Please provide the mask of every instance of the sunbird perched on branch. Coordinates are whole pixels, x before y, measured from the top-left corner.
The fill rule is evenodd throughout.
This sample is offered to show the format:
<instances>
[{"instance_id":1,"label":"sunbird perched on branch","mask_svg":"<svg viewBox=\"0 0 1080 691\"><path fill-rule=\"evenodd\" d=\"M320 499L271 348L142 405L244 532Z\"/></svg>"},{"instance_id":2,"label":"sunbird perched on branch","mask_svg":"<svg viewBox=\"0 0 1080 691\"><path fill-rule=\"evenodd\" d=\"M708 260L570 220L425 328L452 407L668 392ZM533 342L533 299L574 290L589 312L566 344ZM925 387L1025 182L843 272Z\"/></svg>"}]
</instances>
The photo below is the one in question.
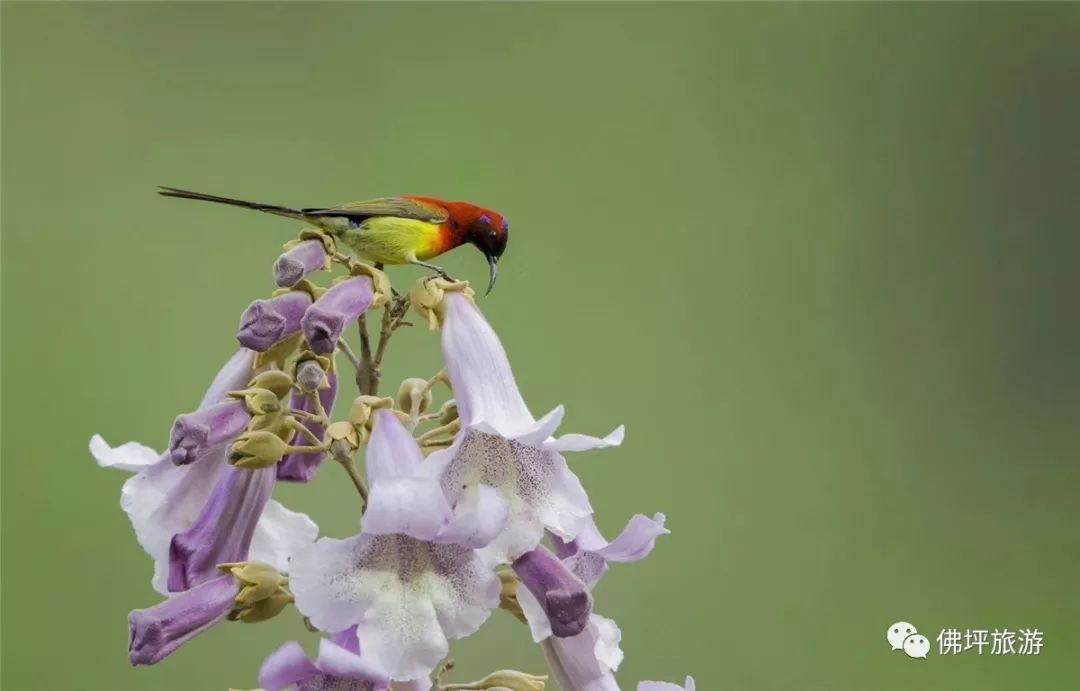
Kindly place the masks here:
<instances>
[{"instance_id":1,"label":"sunbird perched on branch","mask_svg":"<svg viewBox=\"0 0 1080 691\"><path fill-rule=\"evenodd\" d=\"M509 226L505 218L497 212L465 202L446 201L431 197L411 196L389 197L349 203L326 208L293 208L277 205L257 203L168 187L159 187L159 193L166 196L207 201L246 208L304 221L322 229L338 239L358 256L377 263L393 265L412 264L425 267L447 277L445 270L426 261L464 244L472 244L486 256L490 268L489 294L495 285L499 260L507 244Z\"/></svg>"}]
</instances>

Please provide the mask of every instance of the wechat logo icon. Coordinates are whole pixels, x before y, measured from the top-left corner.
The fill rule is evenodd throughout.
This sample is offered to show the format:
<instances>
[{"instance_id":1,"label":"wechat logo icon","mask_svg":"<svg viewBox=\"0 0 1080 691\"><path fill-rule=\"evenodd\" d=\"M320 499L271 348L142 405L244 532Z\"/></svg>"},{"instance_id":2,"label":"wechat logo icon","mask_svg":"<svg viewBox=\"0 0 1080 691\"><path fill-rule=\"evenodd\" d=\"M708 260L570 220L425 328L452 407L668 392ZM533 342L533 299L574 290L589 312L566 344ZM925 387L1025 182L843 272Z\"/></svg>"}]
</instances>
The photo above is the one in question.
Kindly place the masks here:
<instances>
[{"instance_id":1,"label":"wechat logo icon","mask_svg":"<svg viewBox=\"0 0 1080 691\"><path fill-rule=\"evenodd\" d=\"M915 626L907 622L902 621L896 623L889 627L886 633L886 637L892 651L902 650L908 657L926 659L930 648L929 640L925 637L919 634Z\"/></svg>"}]
</instances>

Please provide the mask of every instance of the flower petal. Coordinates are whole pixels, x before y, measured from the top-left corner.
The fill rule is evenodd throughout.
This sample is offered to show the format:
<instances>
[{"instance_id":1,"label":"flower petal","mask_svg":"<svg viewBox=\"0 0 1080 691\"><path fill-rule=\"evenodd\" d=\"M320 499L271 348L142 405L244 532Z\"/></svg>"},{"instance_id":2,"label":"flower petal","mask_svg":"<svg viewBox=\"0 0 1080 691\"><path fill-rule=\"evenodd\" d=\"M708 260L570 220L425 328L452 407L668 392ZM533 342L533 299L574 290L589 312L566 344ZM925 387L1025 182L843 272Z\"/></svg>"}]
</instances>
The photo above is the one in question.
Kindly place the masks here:
<instances>
[{"instance_id":1,"label":"flower petal","mask_svg":"<svg viewBox=\"0 0 1080 691\"><path fill-rule=\"evenodd\" d=\"M593 614L586 629L576 636L565 638L550 637L544 641L544 653L562 689L580 689L586 691L618 691L619 687L612 673L622 661L622 652L618 645L622 634L612 620Z\"/></svg>"},{"instance_id":2,"label":"flower petal","mask_svg":"<svg viewBox=\"0 0 1080 691\"><path fill-rule=\"evenodd\" d=\"M357 655L360 654L359 642L356 631L356 626L331 634L330 638L331 642L348 651Z\"/></svg>"},{"instance_id":3,"label":"flower petal","mask_svg":"<svg viewBox=\"0 0 1080 691\"><path fill-rule=\"evenodd\" d=\"M385 571L372 574L363 571L362 566L373 560L371 552L376 538L365 536L357 536L344 540L323 537L295 555L290 566L290 587L295 597L297 608L310 619L314 626L324 631L339 631L350 627L359 622L385 583L394 577L393 573Z\"/></svg>"},{"instance_id":4,"label":"flower petal","mask_svg":"<svg viewBox=\"0 0 1080 691\"><path fill-rule=\"evenodd\" d=\"M280 691L294 685L298 685L303 682L316 676L320 673L316 667L309 659L300 644L290 640L266 658L259 672L259 684L266 691Z\"/></svg>"},{"instance_id":5,"label":"flower petal","mask_svg":"<svg viewBox=\"0 0 1080 691\"><path fill-rule=\"evenodd\" d=\"M367 449L365 463L369 484L373 486L381 480L415 476L423 461L423 456L418 444L413 437L392 412L384 409L375 411L373 430Z\"/></svg>"},{"instance_id":6,"label":"flower petal","mask_svg":"<svg viewBox=\"0 0 1080 691\"><path fill-rule=\"evenodd\" d=\"M322 630L339 630L355 624L364 656L376 661L393 679L413 679L428 675L447 651L447 637L460 637L474 632L498 603L500 584L492 569L474 551L451 545L435 545L402 535L374 536L364 534L347 540L322 539L294 559L290 581L298 609Z\"/></svg>"},{"instance_id":7,"label":"flower petal","mask_svg":"<svg viewBox=\"0 0 1080 691\"><path fill-rule=\"evenodd\" d=\"M583 548L597 553L607 561L626 563L639 561L649 555L653 549L657 537L671 533L664 525L666 518L663 513L657 513L651 518L638 514L633 516L616 539L606 545L589 547L585 542L580 542Z\"/></svg>"},{"instance_id":8,"label":"flower petal","mask_svg":"<svg viewBox=\"0 0 1080 691\"><path fill-rule=\"evenodd\" d=\"M480 484L467 491L460 497L449 522L435 540L442 543L452 543L472 548L486 547L504 528L509 516L509 503L499 491L487 485Z\"/></svg>"},{"instance_id":9,"label":"flower petal","mask_svg":"<svg viewBox=\"0 0 1080 691\"><path fill-rule=\"evenodd\" d=\"M656 538L670 532L664 527L665 515L657 512L652 519L639 514L632 517L618 537L611 544L601 535L591 517L587 519L576 539L568 542L555 537L553 541L556 552L567 564L572 571L592 589L607 570L609 562L636 562L648 556L654 548Z\"/></svg>"},{"instance_id":10,"label":"flower petal","mask_svg":"<svg viewBox=\"0 0 1080 691\"><path fill-rule=\"evenodd\" d=\"M444 633L450 639L464 638L476 632L499 604L501 584L490 562L483 558L474 550L454 545L430 545L429 553L433 569L433 576L429 593Z\"/></svg>"},{"instance_id":11,"label":"flower petal","mask_svg":"<svg viewBox=\"0 0 1080 691\"><path fill-rule=\"evenodd\" d=\"M622 444L625 436L625 427L621 425L603 438L599 438L587 435L572 433L546 442L542 445L546 450L564 452L577 452L590 450L616 447Z\"/></svg>"},{"instance_id":12,"label":"flower petal","mask_svg":"<svg viewBox=\"0 0 1080 691\"><path fill-rule=\"evenodd\" d=\"M624 656L619 644L621 640L621 632L615 621L609 618L594 614L590 621L589 629L595 633L596 642L594 646L594 653L602 668L611 671L616 671L620 666Z\"/></svg>"},{"instance_id":13,"label":"flower petal","mask_svg":"<svg viewBox=\"0 0 1080 691\"><path fill-rule=\"evenodd\" d=\"M432 539L441 532L451 518L451 510L439 484L433 480L423 477L389 479L376 483L372 483L367 510L363 522L364 532L373 535L403 534L422 540Z\"/></svg>"},{"instance_id":14,"label":"flower petal","mask_svg":"<svg viewBox=\"0 0 1080 691\"><path fill-rule=\"evenodd\" d=\"M538 447L550 437L551 437L561 424L565 414L565 407L559 404L531 426L520 432L513 438L519 442L528 445Z\"/></svg>"},{"instance_id":15,"label":"flower petal","mask_svg":"<svg viewBox=\"0 0 1080 691\"><path fill-rule=\"evenodd\" d=\"M546 612L534 595L526 588L519 587L515 595L525 617L532 636L533 642L540 643L545 639L552 636L551 624Z\"/></svg>"},{"instance_id":16,"label":"flower petal","mask_svg":"<svg viewBox=\"0 0 1080 691\"><path fill-rule=\"evenodd\" d=\"M254 352L242 347L228 360L215 377L199 405L200 409L219 402L224 399L229 391L243 389L254 375L253 363L254 359Z\"/></svg>"},{"instance_id":17,"label":"flower petal","mask_svg":"<svg viewBox=\"0 0 1080 691\"><path fill-rule=\"evenodd\" d=\"M463 295L448 293L445 298L446 318L442 332L442 350L462 422L467 426L479 421L484 421L500 432L502 436L513 437L534 423L534 419L520 394L504 349L496 334L473 303Z\"/></svg>"},{"instance_id":18,"label":"flower petal","mask_svg":"<svg viewBox=\"0 0 1080 691\"><path fill-rule=\"evenodd\" d=\"M561 455L497 436L467 428L449 449L432 454L426 463L431 465L425 471L437 474L445 494L453 505L459 504L463 493L479 485L493 487L501 493L509 505L509 515L503 530L484 550L495 559L507 561L536 547L542 539L545 527L566 540L573 539L592 510L582 485L569 469Z\"/></svg>"},{"instance_id":19,"label":"flower petal","mask_svg":"<svg viewBox=\"0 0 1080 691\"><path fill-rule=\"evenodd\" d=\"M358 625L358 635L363 638L365 654L377 659L393 678L411 679L427 676L448 652L448 641L439 626L437 616L430 601L423 598L411 598L392 603L382 599L375 604L365 621Z\"/></svg>"},{"instance_id":20,"label":"flower petal","mask_svg":"<svg viewBox=\"0 0 1080 691\"><path fill-rule=\"evenodd\" d=\"M133 472L139 472L158 462L162 457L153 449L133 441L114 448L109 446L100 434L94 434L90 441L89 449L101 468L113 468Z\"/></svg>"},{"instance_id":21,"label":"flower petal","mask_svg":"<svg viewBox=\"0 0 1080 691\"><path fill-rule=\"evenodd\" d=\"M668 682L646 681L640 682L637 687L637 691L695 691L695 685L694 680L691 676L687 676L683 687L676 684Z\"/></svg>"},{"instance_id":22,"label":"flower petal","mask_svg":"<svg viewBox=\"0 0 1080 691\"><path fill-rule=\"evenodd\" d=\"M389 685L389 680L379 669L366 660L372 656L363 657L325 638L320 640L319 653L316 665L320 671L333 677L345 679L356 679L370 682L379 689Z\"/></svg>"},{"instance_id":23,"label":"flower petal","mask_svg":"<svg viewBox=\"0 0 1080 691\"><path fill-rule=\"evenodd\" d=\"M288 509L275 500L269 500L264 507L251 541L248 560L265 563L283 572L288 572L291 558L301 550L313 544L318 536L319 529L316 523L305 514Z\"/></svg>"},{"instance_id":24,"label":"flower petal","mask_svg":"<svg viewBox=\"0 0 1080 691\"><path fill-rule=\"evenodd\" d=\"M563 539L571 539L579 533L592 511L588 496L579 479L569 468L565 460L560 454L549 452L538 452L547 456L550 465L549 492L547 501L537 505L537 515L542 524L553 533Z\"/></svg>"}]
</instances>

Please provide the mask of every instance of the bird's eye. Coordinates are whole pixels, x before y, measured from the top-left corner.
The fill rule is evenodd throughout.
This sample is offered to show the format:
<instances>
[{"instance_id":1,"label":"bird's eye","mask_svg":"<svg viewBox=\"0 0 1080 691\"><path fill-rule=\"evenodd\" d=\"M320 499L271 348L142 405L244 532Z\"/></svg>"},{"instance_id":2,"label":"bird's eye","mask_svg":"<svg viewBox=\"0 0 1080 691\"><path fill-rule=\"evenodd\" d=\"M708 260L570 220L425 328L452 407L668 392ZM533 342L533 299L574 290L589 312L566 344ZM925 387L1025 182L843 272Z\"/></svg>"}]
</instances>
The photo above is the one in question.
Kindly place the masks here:
<instances>
[{"instance_id":1,"label":"bird's eye","mask_svg":"<svg viewBox=\"0 0 1080 691\"><path fill-rule=\"evenodd\" d=\"M489 233L489 237L493 239L494 239L498 236L497 235L496 231L492 230Z\"/></svg>"}]
</instances>

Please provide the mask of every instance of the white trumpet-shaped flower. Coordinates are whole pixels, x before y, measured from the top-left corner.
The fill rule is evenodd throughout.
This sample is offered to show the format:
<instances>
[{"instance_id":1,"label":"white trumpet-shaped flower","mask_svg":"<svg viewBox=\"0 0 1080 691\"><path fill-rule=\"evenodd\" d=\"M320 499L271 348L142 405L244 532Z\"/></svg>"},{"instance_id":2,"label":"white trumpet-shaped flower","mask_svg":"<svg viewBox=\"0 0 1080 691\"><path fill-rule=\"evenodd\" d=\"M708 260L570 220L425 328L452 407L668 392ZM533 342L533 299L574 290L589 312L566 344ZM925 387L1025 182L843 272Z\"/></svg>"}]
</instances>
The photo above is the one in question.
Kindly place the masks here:
<instances>
[{"instance_id":1,"label":"white trumpet-shaped flower","mask_svg":"<svg viewBox=\"0 0 1080 691\"><path fill-rule=\"evenodd\" d=\"M476 631L499 603L500 585L491 561L476 551L499 533L507 517L507 506L496 491L478 493L472 502L453 511L435 480L423 474L425 464L418 444L390 411L379 410L365 458L371 498L360 534L346 540L323 538L294 557L290 570L290 584L298 608L318 629L334 632L354 627L365 655L376 662L394 681L426 678L448 651L448 640L465 637Z\"/></svg>"},{"instance_id":2,"label":"white trumpet-shaped flower","mask_svg":"<svg viewBox=\"0 0 1080 691\"><path fill-rule=\"evenodd\" d=\"M496 334L469 298L462 293L448 292L445 297L445 317L442 329L443 355L458 407L462 430L450 448L432 454L427 460L451 503L470 502L477 492L495 491L503 497L509 508L509 519L486 550L499 561L510 562L538 546L546 530L567 541L574 539L585 526L592 510L587 494L560 452L612 447L621 444L624 432L621 426L604 438L575 434L552 438L565 413L561 405L538 420L532 415L519 392L506 354Z\"/></svg>"},{"instance_id":3,"label":"white trumpet-shaped flower","mask_svg":"<svg viewBox=\"0 0 1080 691\"><path fill-rule=\"evenodd\" d=\"M174 536L184 533L193 527L219 482L227 473L236 472L226 461L226 444L215 447L197 461L184 465L176 465L167 450L163 455L135 441L111 448L99 434L90 440L90 450L100 466L121 469L135 474L123 484L120 507L128 514L140 545L154 560L153 588L163 594L169 594L170 549ZM289 510L274 500L267 500L250 539L249 558L287 571L290 556L303 545L310 544L318 534L318 527L307 515ZM244 388L253 376L253 352L242 348L225 365L215 378L199 407L202 411L220 403L228 391Z\"/></svg>"}]
</instances>

